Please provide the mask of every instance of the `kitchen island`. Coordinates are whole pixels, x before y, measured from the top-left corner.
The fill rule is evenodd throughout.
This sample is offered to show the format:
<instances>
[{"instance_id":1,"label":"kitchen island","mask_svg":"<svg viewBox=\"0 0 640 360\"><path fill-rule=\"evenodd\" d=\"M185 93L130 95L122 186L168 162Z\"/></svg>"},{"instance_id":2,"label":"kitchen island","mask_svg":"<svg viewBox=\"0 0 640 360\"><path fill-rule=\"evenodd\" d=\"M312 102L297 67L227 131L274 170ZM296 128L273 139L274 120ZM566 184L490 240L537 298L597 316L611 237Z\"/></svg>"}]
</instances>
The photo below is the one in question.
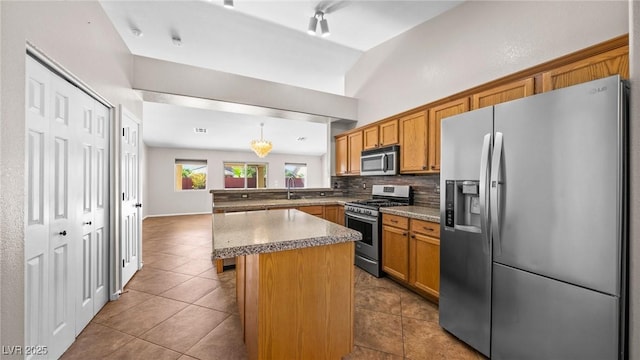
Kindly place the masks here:
<instances>
[{"instance_id":1,"label":"kitchen island","mask_svg":"<svg viewBox=\"0 0 640 360\"><path fill-rule=\"evenodd\" d=\"M294 209L213 214L213 259L236 257L236 293L245 342L250 359L339 359L351 352L353 347L354 277L354 241L361 240L361 234L355 231Z\"/></svg>"}]
</instances>

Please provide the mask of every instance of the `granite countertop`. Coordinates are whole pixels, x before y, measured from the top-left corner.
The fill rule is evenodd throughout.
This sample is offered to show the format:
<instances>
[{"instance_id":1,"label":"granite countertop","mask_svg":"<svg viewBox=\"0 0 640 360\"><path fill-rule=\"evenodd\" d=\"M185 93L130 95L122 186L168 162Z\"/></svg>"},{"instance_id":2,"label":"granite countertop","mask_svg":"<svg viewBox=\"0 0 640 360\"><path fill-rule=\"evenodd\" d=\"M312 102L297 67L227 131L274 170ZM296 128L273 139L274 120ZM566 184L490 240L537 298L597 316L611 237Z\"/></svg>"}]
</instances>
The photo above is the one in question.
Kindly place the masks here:
<instances>
[{"instance_id":1,"label":"granite countertop","mask_svg":"<svg viewBox=\"0 0 640 360\"><path fill-rule=\"evenodd\" d=\"M245 255L273 252L362 240L362 234L356 231L294 209L282 209L278 210L256 211L212 214L213 232L213 249L212 258L217 259L228 258Z\"/></svg>"},{"instance_id":2,"label":"granite countertop","mask_svg":"<svg viewBox=\"0 0 640 360\"><path fill-rule=\"evenodd\" d=\"M270 199L248 200L226 201L213 201L213 209L225 211L229 210L238 211L261 210L275 208L322 205L343 205L347 202L357 200L357 198L343 197L316 197L312 198L303 198L287 200L288 199Z\"/></svg>"},{"instance_id":3,"label":"granite countertop","mask_svg":"<svg viewBox=\"0 0 640 360\"><path fill-rule=\"evenodd\" d=\"M440 221L440 210L419 206L399 206L397 207L391 207L381 208L380 212L395 215L402 216L415 219L422 220L439 223Z\"/></svg>"}]
</instances>

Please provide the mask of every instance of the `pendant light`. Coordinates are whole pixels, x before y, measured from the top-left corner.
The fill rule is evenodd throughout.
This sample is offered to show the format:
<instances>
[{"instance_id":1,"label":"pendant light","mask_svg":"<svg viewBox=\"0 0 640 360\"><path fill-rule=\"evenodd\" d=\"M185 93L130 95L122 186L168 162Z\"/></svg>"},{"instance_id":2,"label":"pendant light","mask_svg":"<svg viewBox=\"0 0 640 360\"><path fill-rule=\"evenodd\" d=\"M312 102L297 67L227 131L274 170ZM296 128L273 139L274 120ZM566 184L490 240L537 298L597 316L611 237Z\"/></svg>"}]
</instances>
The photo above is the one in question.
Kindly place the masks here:
<instances>
[{"instance_id":1,"label":"pendant light","mask_svg":"<svg viewBox=\"0 0 640 360\"><path fill-rule=\"evenodd\" d=\"M323 11L317 11L310 19L308 28L307 32L311 35L316 35L318 21L320 22L321 34L324 37L329 36L330 33L327 20Z\"/></svg>"},{"instance_id":2,"label":"pendant light","mask_svg":"<svg viewBox=\"0 0 640 360\"><path fill-rule=\"evenodd\" d=\"M252 150L255 152L258 157L263 158L272 150L272 144L270 141L264 140L263 135L263 129L264 123L260 123L261 129L261 135L259 140L255 140L251 141L250 145Z\"/></svg>"}]
</instances>

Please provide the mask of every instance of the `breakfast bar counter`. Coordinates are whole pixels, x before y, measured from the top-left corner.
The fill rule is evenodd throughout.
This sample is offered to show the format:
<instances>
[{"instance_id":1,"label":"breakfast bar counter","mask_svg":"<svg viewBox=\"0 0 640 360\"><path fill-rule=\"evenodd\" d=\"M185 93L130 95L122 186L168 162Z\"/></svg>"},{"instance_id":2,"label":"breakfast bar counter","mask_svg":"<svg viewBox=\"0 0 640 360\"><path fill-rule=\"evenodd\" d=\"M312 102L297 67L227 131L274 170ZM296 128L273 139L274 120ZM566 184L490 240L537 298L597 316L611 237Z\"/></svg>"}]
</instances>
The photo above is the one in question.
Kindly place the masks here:
<instances>
[{"instance_id":1,"label":"breakfast bar counter","mask_svg":"<svg viewBox=\"0 0 640 360\"><path fill-rule=\"evenodd\" d=\"M294 209L213 214L213 259L236 257L236 293L245 342L250 359L340 359L353 351L354 273L354 242L361 239L361 233Z\"/></svg>"}]
</instances>

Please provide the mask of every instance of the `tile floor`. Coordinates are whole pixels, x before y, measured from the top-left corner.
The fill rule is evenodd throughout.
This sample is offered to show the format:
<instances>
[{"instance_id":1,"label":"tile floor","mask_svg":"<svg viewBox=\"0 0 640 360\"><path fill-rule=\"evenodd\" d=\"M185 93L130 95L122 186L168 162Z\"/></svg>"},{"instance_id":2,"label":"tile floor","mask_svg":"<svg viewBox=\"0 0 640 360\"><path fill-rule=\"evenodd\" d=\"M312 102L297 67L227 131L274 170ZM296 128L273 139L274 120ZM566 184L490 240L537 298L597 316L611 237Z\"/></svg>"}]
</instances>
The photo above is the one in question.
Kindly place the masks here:
<instances>
[{"instance_id":1,"label":"tile floor","mask_svg":"<svg viewBox=\"0 0 640 360\"><path fill-rule=\"evenodd\" d=\"M108 303L81 333L62 359L214 359L246 359L246 351L243 343L235 299L235 272L232 270L217 274L210 259L211 228L210 215L191 215L145 219L143 223L143 252L144 268L132 278L119 300ZM356 268L355 348L345 360L368 359L446 359L477 360L485 358L441 329L438 324L437 306L386 278L378 279Z\"/></svg>"}]
</instances>

